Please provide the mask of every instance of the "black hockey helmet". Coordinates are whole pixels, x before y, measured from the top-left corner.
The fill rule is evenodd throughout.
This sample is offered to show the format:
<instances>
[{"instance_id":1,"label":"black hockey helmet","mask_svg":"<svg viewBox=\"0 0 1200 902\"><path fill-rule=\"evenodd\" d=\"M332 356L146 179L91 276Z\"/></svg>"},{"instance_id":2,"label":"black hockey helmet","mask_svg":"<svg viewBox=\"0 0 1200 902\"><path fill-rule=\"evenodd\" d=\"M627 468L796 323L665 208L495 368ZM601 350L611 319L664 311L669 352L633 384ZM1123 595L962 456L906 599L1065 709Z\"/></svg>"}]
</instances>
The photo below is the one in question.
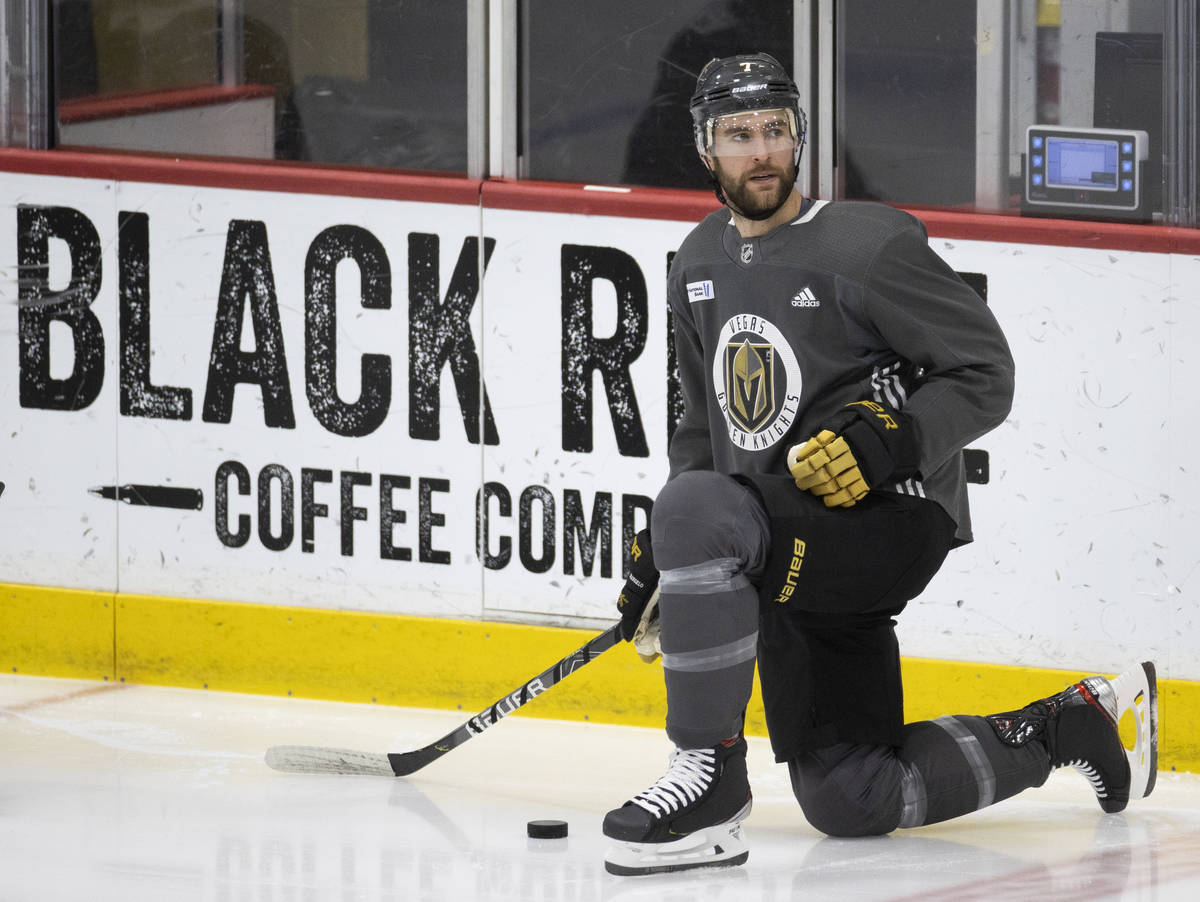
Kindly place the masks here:
<instances>
[{"instance_id":1,"label":"black hockey helmet","mask_svg":"<svg viewBox=\"0 0 1200 902\"><path fill-rule=\"evenodd\" d=\"M787 112L795 142L794 163L797 167L806 140L807 124L805 115L799 104L799 93L795 83L781 64L768 53L756 53L714 59L705 65L698 78L696 88L690 102L697 151L703 155L712 154L714 137L713 124L719 117L762 110L782 109Z\"/></svg>"}]
</instances>

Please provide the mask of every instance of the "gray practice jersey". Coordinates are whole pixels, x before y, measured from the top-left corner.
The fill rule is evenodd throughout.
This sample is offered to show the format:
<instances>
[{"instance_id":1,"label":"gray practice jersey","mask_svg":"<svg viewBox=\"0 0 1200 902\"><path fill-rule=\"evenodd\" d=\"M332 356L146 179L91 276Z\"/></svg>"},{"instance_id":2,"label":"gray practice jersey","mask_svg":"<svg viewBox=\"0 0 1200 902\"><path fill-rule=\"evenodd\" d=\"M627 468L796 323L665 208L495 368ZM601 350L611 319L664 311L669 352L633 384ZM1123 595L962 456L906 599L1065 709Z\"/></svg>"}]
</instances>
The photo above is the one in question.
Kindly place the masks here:
<instances>
[{"instance_id":1,"label":"gray practice jersey","mask_svg":"<svg viewBox=\"0 0 1200 902\"><path fill-rule=\"evenodd\" d=\"M1013 362L1006 340L987 305L929 246L924 226L909 214L880 204L817 201L793 221L759 238L742 238L724 210L708 215L687 237L673 261L668 282L685 411L669 446L671 477L685 470L710 469L725 473L787 474L787 449L817 433L845 403L866 399L885 401L909 414L921 444L920 471L916 479L875 489L928 497L941 505L955 521L957 542L971 541L962 448L1003 421L1013 402Z\"/></svg>"}]
</instances>

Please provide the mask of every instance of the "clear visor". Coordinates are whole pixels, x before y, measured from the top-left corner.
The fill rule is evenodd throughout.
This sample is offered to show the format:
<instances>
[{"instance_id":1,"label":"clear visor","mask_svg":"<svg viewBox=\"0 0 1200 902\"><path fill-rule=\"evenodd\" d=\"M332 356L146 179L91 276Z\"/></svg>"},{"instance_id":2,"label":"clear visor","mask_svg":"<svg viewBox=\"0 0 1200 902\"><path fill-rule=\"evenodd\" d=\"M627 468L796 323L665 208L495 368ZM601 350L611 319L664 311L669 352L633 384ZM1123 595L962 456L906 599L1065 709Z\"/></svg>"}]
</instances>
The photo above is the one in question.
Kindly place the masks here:
<instances>
[{"instance_id":1,"label":"clear visor","mask_svg":"<svg viewBox=\"0 0 1200 902\"><path fill-rule=\"evenodd\" d=\"M701 133L697 135L700 153L718 157L769 154L784 151L794 151L799 143L798 132L794 112L785 108L741 112L712 118L706 121Z\"/></svg>"}]
</instances>

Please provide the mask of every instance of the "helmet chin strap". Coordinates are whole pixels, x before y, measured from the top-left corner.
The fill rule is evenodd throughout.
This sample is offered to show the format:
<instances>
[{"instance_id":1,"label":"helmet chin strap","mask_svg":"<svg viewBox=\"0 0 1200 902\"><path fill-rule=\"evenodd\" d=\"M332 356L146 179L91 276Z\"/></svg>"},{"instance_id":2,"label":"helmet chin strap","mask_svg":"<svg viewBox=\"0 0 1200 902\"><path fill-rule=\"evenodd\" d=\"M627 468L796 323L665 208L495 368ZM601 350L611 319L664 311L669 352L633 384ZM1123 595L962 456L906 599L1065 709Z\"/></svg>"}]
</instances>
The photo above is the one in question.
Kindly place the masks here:
<instances>
[{"instance_id":1,"label":"helmet chin strap","mask_svg":"<svg viewBox=\"0 0 1200 902\"><path fill-rule=\"evenodd\" d=\"M714 172L708 168L708 174L710 186L719 202L728 207L729 203Z\"/></svg>"}]
</instances>

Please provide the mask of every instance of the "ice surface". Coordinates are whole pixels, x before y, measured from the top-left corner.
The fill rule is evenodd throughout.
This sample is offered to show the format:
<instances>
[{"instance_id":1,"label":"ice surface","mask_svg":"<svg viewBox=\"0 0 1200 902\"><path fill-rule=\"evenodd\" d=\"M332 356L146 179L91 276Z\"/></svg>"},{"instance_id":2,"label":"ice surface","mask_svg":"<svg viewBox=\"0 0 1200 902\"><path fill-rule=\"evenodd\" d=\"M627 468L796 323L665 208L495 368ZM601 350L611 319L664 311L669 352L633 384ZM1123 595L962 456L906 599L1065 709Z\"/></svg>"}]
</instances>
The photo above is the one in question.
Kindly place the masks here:
<instances>
[{"instance_id":1,"label":"ice surface","mask_svg":"<svg viewBox=\"0 0 1200 902\"><path fill-rule=\"evenodd\" d=\"M751 739L750 764L756 807L745 827L751 858L743 868L624 879L603 871L602 814L662 775L669 745L656 730L511 717L407 779L277 773L263 763L266 748L280 744L330 745L371 752L408 751L433 741L476 712L439 712L116 684L0 676L0 902L55 900L404 900L408 902L651 900L658 902L789 900L1187 900L1200 899L1200 776L1162 773L1155 794L1119 815L1102 814L1086 781L1072 770L1056 772L1045 787L954 822L863 840L825 839L806 824L791 795L786 769L774 763L765 740ZM526 821L544 818L568 820L571 835L564 840L530 840Z\"/></svg>"}]
</instances>

